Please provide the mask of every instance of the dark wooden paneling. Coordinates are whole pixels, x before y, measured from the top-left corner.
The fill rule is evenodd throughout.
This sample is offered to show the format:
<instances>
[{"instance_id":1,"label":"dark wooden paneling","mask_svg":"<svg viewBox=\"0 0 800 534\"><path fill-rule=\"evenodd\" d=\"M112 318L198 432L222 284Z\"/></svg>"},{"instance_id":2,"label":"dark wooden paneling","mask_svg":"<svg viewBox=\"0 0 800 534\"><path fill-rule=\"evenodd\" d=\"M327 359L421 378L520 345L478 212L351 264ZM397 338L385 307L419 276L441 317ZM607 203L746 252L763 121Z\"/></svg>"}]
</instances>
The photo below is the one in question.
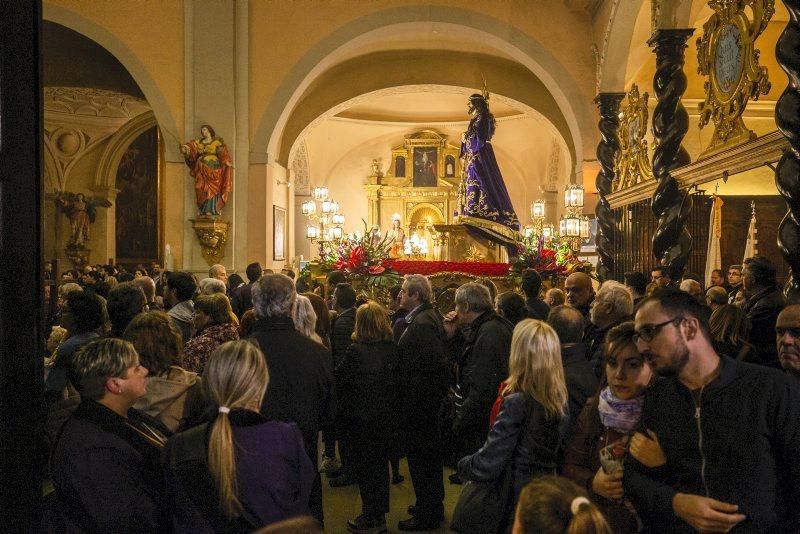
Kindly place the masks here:
<instances>
[{"instance_id":1,"label":"dark wooden paneling","mask_svg":"<svg viewBox=\"0 0 800 534\"><path fill-rule=\"evenodd\" d=\"M742 263L744 251L751 214L751 201L755 201L756 209L757 251L759 255L767 257L775 264L779 282L782 283L788 276L788 266L783 259L777 244L777 232L779 223L787 211L786 203L780 195L768 196L739 197L729 196L722 197L724 204L723 208L722 225L721 254L724 269L730 265Z\"/></svg>"},{"instance_id":2,"label":"dark wooden paneling","mask_svg":"<svg viewBox=\"0 0 800 534\"><path fill-rule=\"evenodd\" d=\"M658 223L652 211L650 199L613 210L619 229L619 236L614 245L614 253L616 264L615 279L621 279L624 273L630 271L640 271L649 277L651 268L657 264L652 251L652 237ZM702 194L693 194L694 205L687 221L687 228L693 239L693 246L685 272L703 276L705 268L706 252L711 201Z\"/></svg>"}]
</instances>

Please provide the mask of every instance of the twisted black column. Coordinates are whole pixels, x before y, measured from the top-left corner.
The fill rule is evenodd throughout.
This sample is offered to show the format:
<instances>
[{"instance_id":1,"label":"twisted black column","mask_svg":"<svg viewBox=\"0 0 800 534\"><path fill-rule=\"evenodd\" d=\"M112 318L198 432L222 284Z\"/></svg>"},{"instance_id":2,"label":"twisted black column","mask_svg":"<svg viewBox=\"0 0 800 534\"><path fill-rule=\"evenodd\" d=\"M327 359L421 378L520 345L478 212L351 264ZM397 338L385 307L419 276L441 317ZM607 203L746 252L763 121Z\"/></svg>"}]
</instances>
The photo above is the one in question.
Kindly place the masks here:
<instances>
[{"instance_id":1,"label":"twisted black column","mask_svg":"<svg viewBox=\"0 0 800 534\"><path fill-rule=\"evenodd\" d=\"M656 52L656 70L653 85L658 102L654 110L652 128L655 140L655 146L652 166L654 175L658 183L652 199L652 209L659 222L652 240L654 255L658 264L667 268L670 277L674 280L680 279L688 260L692 245L692 238L685 226L692 206L691 196L679 190L678 183L671 174L671 170L690 162L688 152L680 145L688 129L688 115L680 100L687 86L687 78L683 71L686 41L693 34L694 29L662 29L656 31L648 43Z\"/></svg>"},{"instance_id":2,"label":"twisted black column","mask_svg":"<svg viewBox=\"0 0 800 534\"><path fill-rule=\"evenodd\" d=\"M598 124L601 136L596 152L601 168L596 178L596 188L600 198L594 212L598 223L596 241L599 258L597 272L601 279L615 278L615 263L613 255L613 246L617 233L617 223L607 198L612 189L612 183L615 177L614 168L614 159L620 147L617 135L620 123L618 114L620 103L624 96L624 93L599 93L595 100L599 108L601 118Z\"/></svg>"},{"instance_id":3,"label":"twisted black column","mask_svg":"<svg viewBox=\"0 0 800 534\"><path fill-rule=\"evenodd\" d=\"M776 44L776 55L778 63L786 73L790 82L776 103L775 113L776 125L789 142L790 146L783 155L776 169L776 184L788 207L788 212L780 224L777 239L779 248L791 270L784 291L789 302L794 303L800 302L800 222L800 155L800 0L783 0L791 18Z\"/></svg>"}]
</instances>

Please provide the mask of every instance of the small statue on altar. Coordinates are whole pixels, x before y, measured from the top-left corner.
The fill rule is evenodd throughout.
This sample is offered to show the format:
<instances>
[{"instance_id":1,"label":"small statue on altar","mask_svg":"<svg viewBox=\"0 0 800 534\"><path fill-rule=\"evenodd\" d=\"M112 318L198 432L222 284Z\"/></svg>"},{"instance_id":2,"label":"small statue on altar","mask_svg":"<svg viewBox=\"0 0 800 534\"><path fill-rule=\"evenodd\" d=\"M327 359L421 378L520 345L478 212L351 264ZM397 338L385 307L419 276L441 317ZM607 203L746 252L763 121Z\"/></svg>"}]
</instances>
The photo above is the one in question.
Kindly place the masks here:
<instances>
[{"instance_id":1,"label":"small statue on altar","mask_svg":"<svg viewBox=\"0 0 800 534\"><path fill-rule=\"evenodd\" d=\"M372 247L376 247L383 241L380 229L378 225L374 225L371 230L370 235L370 243Z\"/></svg>"},{"instance_id":2,"label":"small statue on altar","mask_svg":"<svg viewBox=\"0 0 800 534\"><path fill-rule=\"evenodd\" d=\"M191 140L179 147L184 156L186 165L191 169L190 174L195 180L196 202L201 216L217 216L226 204L232 188L233 172L233 165L231 156L223 139L215 136L213 128L208 125L202 125L200 129L201 138Z\"/></svg>"},{"instance_id":3,"label":"small statue on altar","mask_svg":"<svg viewBox=\"0 0 800 534\"><path fill-rule=\"evenodd\" d=\"M392 240L392 244L390 252L390 256L393 258L400 258L403 254L406 237L400 221L399 217L394 217L392 220L392 228L390 232L390 236Z\"/></svg>"},{"instance_id":4,"label":"small statue on altar","mask_svg":"<svg viewBox=\"0 0 800 534\"><path fill-rule=\"evenodd\" d=\"M460 156L463 160L463 205L461 213L462 217L481 219L518 231L520 226L499 168L491 143L496 126L495 117L490 113L488 104L489 92L484 88L483 94L474 94L469 97L468 111L472 118L463 137Z\"/></svg>"}]
</instances>

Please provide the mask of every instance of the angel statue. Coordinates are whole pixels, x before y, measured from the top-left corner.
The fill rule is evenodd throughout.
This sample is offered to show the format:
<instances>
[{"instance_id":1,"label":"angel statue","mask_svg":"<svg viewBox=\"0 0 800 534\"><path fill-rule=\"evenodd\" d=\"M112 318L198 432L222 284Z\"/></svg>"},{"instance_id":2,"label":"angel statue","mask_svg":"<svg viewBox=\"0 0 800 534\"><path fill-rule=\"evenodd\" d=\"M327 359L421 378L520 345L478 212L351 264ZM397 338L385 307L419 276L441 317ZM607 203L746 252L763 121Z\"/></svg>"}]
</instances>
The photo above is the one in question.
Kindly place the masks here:
<instances>
[{"instance_id":1,"label":"angel statue","mask_svg":"<svg viewBox=\"0 0 800 534\"><path fill-rule=\"evenodd\" d=\"M233 165L231 156L223 139L215 136L213 128L208 125L202 125L200 129L201 138L192 140L180 146L181 153L183 154L191 175L195 180L195 186L196 200L200 215L207 215L217 216L225 205L232 189L233 173Z\"/></svg>"},{"instance_id":2,"label":"angel statue","mask_svg":"<svg viewBox=\"0 0 800 534\"><path fill-rule=\"evenodd\" d=\"M97 207L109 207L112 205L110 201L106 199L98 197L92 197L87 199L83 193L60 192L56 198L56 205L70 220L71 233L68 243L68 248L85 248L90 238L90 225L96 221Z\"/></svg>"},{"instance_id":3,"label":"angel statue","mask_svg":"<svg viewBox=\"0 0 800 534\"><path fill-rule=\"evenodd\" d=\"M513 231L519 231L520 225L502 176L492 147L491 140L495 132L496 124L494 116L490 113L488 101L490 95L484 87L483 94L474 94L469 97L468 112L471 117L467 130L463 136L460 157L464 159L462 188L464 197L461 218L462 222L491 239L513 245L510 237Z\"/></svg>"}]
</instances>

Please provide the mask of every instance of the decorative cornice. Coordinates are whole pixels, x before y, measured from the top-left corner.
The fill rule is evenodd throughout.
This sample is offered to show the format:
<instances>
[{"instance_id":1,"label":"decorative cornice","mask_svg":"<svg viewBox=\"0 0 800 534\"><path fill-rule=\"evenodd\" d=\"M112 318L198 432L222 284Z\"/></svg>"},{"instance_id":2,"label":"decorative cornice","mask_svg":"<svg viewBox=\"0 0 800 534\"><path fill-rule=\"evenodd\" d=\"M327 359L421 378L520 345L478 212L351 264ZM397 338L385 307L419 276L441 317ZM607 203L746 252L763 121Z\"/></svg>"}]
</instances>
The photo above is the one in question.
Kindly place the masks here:
<instances>
[{"instance_id":1,"label":"decorative cornice","mask_svg":"<svg viewBox=\"0 0 800 534\"><path fill-rule=\"evenodd\" d=\"M672 170L671 173L679 183L679 188L684 189L713 181L723 177L724 171L730 176L760 167L766 164L778 161L789 146L788 141L780 132L776 130L754 140L706 158ZM613 193L607 197L613 209L651 198L657 186L657 181L653 180L644 182L625 190Z\"/></svg>"},{"instance_id":2,"label":"decorative cornice","mask_svg":"<svg viewBox=\"0 0 800 534\"><path fill-rule=\"evenodd\" d=\"M60 113L72 115L123 119L128 120L151 109L145 100L121 93L99 89L80 87L45 87L43 104L45 113Z\"/></svg>"}]
</instances>

